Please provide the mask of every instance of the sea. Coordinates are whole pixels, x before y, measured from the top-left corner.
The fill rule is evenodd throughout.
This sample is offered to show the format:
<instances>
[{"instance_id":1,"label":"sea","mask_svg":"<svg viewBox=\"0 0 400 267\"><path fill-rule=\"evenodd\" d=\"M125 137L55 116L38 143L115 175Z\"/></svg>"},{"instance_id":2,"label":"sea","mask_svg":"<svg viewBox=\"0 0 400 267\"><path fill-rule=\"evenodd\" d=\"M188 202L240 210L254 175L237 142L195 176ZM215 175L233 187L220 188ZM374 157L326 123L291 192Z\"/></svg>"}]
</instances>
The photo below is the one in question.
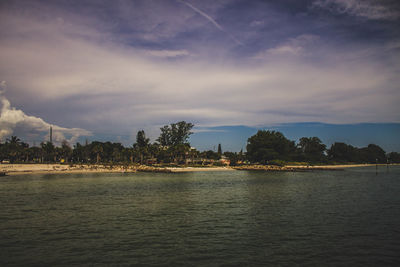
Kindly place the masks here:
<instances>
[{"instance_id":1,"label":"sea","mask_svg":"<svg viewBox=\"0 0 400 267\"><path fill-rule=\"evenodd\" d=\"M178 173L84 174L43 174L0 177L0 266L400 266L400 166L351 168L340 171L281 172L218 171Z\"/></svg>"}]
</instances>

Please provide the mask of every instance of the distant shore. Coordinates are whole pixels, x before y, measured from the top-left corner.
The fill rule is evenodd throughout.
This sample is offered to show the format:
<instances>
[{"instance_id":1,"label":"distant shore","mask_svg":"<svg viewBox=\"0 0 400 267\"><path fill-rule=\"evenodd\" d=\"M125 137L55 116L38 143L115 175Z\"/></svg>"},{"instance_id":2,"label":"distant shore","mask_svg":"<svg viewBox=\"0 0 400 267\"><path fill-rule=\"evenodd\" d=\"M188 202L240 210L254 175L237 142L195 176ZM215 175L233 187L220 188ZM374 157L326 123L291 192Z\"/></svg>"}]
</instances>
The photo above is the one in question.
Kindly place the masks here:
<instances>
[{"instance_id":1,"label":"distant shore","mask_svg":"<svg viewBox=\"0 0 400 267\"><path fill-rule=\"evenodd\" d=\"M140 165L129 165L125 166L121 165L114 165L114 166L98 164L78 164L74 165L58 164L0 164L0 173L3 173L7 175L42 174L65 173L124 173L147 172L173 173L192 172L215 171L231 171L238 170L261 171L301 171L324 170L340 170L346 168L376 166L376 164L352 164L330 165L289 165L283 166L261 165L248 165L233 167L229 166L223 167L212 166L198 167L159 167ZM378 166L386 166L386 164L378 164Z\"/></svg>"}]
</instances>

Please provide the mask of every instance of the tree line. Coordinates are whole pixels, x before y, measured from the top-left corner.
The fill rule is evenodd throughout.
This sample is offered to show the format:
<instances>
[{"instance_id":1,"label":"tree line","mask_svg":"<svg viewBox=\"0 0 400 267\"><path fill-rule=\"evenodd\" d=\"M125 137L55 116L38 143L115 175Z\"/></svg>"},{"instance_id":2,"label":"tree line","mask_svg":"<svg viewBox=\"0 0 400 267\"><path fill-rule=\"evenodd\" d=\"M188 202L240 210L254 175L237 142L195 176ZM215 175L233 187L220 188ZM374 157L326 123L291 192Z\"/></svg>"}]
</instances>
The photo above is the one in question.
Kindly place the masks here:
<instances>
[{"instance_id":1,"label":"tree line","mask_svg":"<svg viewBox=\"0 0 400 267\"><path fill-rule=\"evenodd\" d=\"M263 164L285 162L298 162L334 164L339 163L400 163L400 154L396 152L386 153L382 148L374 144L370 144L366 147L358 148L351 145L340 142L333 143L329 149L322 142L318 137L302 137L297 144L295 142L288 139L280 132L274 131L259 130L257 133L248 139L246 157L251 162L257 162Z\"/></svg>"},{"instance_id":2,"label":"tree line","mask_svg":"<svg viewBox=\"0 0 400 267\"><path fill-rule=\"evenodd\" d=\"M194 164L225 164L236 165L249 163L268 164L282 164L290 162L320 163L324 164L333 163L400 163L400 154L396 152L386 154L384 150L375 144L371 144L363 148L359 148L343 143L335 142L328 150L318 137L303 137L296 143L286 138L281 132L261 130L249 138L246 146L247 152L223 152L219 143L217 152L210 150L201 152L191 147L188 140L192 132L193 124L182 121L161 127L160 135L155 142L151 143L143 130L138 131L135 143L129 147L125 147L120 143L95 141L84 144L76 143L73 148L64 140L58 148L51 142L44 142L37 146L30 146L15 136L11 136L5 143L0 143L0 161L14 163L56 163L54 162L93 164L105 163L114 164Z\"/></svg>"},{"instance_id":3,"label":"tree line","mask_svg":"<svg viewBox=\"0 0 400 267\"><path fill-rule=\"evenodd\" d=\"M76 143L73 148L64 140L58 148L51 142L43 142L38 146L30 146L15 136L11 136L5 143L0 143L0 162L19 163L52 163L61 162L66 163L101 164L152 164L159 163L186 164L190 163L194 164L213 163L221 158L222 155L210 150L201 152L191 147L188 140L192 132L193 124L183 121L162 126L160 135L155 142L151 143L143 130L138 131L136 137L136 141L131 147L125 147L120 143L94 141L86 144Z\"/></svg>"}]
</instances>

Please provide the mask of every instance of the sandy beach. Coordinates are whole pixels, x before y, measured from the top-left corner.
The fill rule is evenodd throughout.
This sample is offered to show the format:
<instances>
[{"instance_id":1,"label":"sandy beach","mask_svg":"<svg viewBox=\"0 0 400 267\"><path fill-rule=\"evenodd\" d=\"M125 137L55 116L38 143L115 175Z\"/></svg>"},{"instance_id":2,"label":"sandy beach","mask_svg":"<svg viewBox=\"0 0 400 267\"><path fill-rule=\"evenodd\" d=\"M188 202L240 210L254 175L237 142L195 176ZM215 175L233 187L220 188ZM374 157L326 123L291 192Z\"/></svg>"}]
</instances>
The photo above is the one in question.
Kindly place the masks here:
<instances>
[{"instance_id":1,"label":"sandy beach","mask_svg":"<svg viewBox=\"0 0 400 267\"><path fill-rule=\"evenodd\" d=\"M0 173L4 173L7 175L39 174L54 173L123 173L146 172L153 172L176 173L183 172L206 171L225 171L234 170L230 167L165 167L165 168L140 165L133 165L123 166L121 165L111 166L99 164L93 165L76 165L54 164L0 164Z\"/></svg>"},{"instance_id":2,"label":"sandy beach","mask_svg":"<svg viewBox=\"0 0 400 267\"><path fill-rule=\"evenodd\" d=\"M36 174L49 173L94 173L105 172L103 173L112 172L135 172L136 170L132 168L123 168L119 166L111 168L107 166L103 165L75 165L53 164L0 164L0 172L4 172L8 175Z\"/></svg>"},{"instance_id":3,"label":"sandy beach","mask_svg":"<svg viewBox=\"0 0 400 267\"><path fill-rule=\"evenodd\" d=\"M253 165L234 167L225 166L227 167L156 167L140 165L130 165L124 166L120 165L112 166L99 164L95 165L77 165L55 164L0 164L0 173L4 173L8 175L39 174L54 173L123 173L146 172L178 173L187 172L221 171L245 170L266 171L296 171L319 170L338 170L346 168L377 166L374 164L359 164L337 165L312 165L307 166L289 165L282 167L275 166ZM386 166L386 164L381 164L382 166Z\"/></svg>"}]
</instances>

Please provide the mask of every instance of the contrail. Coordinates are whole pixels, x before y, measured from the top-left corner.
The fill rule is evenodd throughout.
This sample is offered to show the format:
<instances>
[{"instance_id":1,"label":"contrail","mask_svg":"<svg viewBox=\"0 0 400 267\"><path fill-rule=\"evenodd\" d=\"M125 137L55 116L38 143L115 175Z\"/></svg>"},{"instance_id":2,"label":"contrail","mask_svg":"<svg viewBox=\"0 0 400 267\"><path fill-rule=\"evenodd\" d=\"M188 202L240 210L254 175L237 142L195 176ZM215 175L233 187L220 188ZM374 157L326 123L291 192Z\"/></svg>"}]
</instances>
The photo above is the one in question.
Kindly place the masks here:
<instances>
[{"instance_id":1,"label":"contrail","mask_svg":"<svg viewBox=\"0 0 400 267\"><path fill-rule=\"evenodd\" d=\"M243 43L241 42L232 35L224 30L222 26L217 23L214 19L204 12L200 10L191 4L187 2L180 0L177 1L180 2L183 4L184 4L189 7L197 13L201 15L212 23L218 29L226 34L234 41L238 44L241 45L243 45Z\"/></svg>"}]
</instances>

